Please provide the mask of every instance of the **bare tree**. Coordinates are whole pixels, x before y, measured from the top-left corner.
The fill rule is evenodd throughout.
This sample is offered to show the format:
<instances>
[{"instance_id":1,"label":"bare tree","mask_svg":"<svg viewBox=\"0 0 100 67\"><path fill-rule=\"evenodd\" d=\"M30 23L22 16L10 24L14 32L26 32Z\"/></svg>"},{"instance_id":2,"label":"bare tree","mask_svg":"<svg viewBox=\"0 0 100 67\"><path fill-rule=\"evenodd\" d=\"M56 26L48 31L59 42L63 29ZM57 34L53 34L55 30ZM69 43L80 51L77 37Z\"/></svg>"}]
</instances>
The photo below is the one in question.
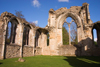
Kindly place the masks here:
<instances>
[{"instance_id":1,"label":"bare tree","mask_svg":"<svg viewBox=\"0 0 100 67\"><path fill-rule=\"evenodd\" d=\"M36 24L32 22L28 22L35 27L36 27Z\"/></svg>"},{"instance_id":2,"label":"bare tree","mask_svg":"<svg viewBox=\"0 0 100 67\"><path fill-rule=\"evenodd\" d=\"M77 42L77 27L74 21L71 25L71 41L75 43Z\"/></svg>"},{"instance_id":3,"label":"bare tree","mask_svg":"<svg viewBox=\"0 0 100 67\"><path fill-rule=\"evenodd\" d=\"M15 9L15 13L16 17L23 18L24 18L24 14L23 16L22 11L16 11Z\"/></svg>"}]
</instances>

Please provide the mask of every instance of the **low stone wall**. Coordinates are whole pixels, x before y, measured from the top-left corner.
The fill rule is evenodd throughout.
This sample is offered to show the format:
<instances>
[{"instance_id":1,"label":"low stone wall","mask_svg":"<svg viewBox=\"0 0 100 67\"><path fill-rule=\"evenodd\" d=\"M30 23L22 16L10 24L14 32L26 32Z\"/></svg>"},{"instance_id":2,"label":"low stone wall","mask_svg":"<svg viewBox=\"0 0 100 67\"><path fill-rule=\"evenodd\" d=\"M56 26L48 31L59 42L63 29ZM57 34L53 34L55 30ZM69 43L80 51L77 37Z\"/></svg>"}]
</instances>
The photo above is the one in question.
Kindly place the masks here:
<instances>
[{"instance_id":1,"label":"low stone wall","mask_svg":"<svg viewBox=\"0 0 100 67\"><path fill-rule=\"evenodd\" d=\"M23 57L25 57L34 56L33 49L33 47L31 46L23 46Z\"/></svg>"},{"instance_id":2,"label":"low stone wall","mask_svg":"<svg viewBox=\"0 0 100 67\"><path fill-rule=\"evenodd\" d=\"M34 54L37 55L42 55L42 48L38 47L36 47L34 51Z\"/></svg>"},{"instance_id":3,"label":"low stone wall","mask_svg":"<svg viewBox=\"0 0 100 67\"><path fill-rule=\"evenodd\" d=\"M2 49L2 45L0 45L0 60L2 57L1 58Z\"/></svg>"},{"instance_id":4,"label":"low stone wall","mask_svg":"<svg viewBox=\"0 0 100 67\"><path fill-rule=\"evenodd\" d=\"M93 53L92 55L95 56L100 56L100 47L93 47L93 51L92 49Z\"/></svg>"},{"instance_id":5,"label":"low stone wall","mask_svg":"<svg viewBox=\"0 0 100 67\"><path fill-rule=\"evenodd\" d=\"M20 50L21 46L17 45L6 45L6 53L5 58L9 58L20 57Z\"/></svg>"},{"instance_id":6,"label":"low stone wall","mask_svg":"<svg viewBox=\"0 0 100 67\"><path fill-rule=\"evenodd\" d=\"M42 55L50 55L50 47L43 47Z\"/></svg>"},{"instance_id":7,"label":"low stone wall","mask_svg":"<svg viewBox=\"0 0 100 67\"><path fill-rule=\"evenodd\" d=\"M64 56L76 56L76 52L77 48L75 46L71 45L63 45L59 47L58 50L58 54Z\"/></svg>"}]
</instances>

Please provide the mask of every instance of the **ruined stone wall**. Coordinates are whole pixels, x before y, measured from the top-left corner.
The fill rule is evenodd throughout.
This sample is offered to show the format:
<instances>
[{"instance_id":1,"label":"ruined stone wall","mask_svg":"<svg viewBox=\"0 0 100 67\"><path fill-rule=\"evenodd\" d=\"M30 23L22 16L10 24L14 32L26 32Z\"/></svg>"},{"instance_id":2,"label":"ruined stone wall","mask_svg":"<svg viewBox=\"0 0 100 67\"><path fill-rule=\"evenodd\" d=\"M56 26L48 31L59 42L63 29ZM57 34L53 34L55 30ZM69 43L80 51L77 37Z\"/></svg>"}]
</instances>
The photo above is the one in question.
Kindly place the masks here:
<instances>
[{"instance_id":1,"label":"ruined stone wall","mask_svg":"<svg viewBox=\"0 0 100 67\"><path fill-rule=\"evenodd\" d=\"M43 50L42 53L42 55L50 55L50 47L48 46L49 47L45 47L41 50Z\"/></svg>"},{"instance_id":2,"label":"ruined stone wall","mask_svg":"<svg viewBox=\"0 0 100 67\"><path fill-rule=\"evenodd\" d=\"M0 59L1 59L2 47L2 45L0 45Z\"/></svg>"},{"instance_id":3,"label":"ruined stone wall","mask_svg":"<svg viewBox=\"0 0 100 67\"><path fill-rule=\"evenodd\" d=\"M92 52L92 56L100 56L100 47L98 47L94 45Z\"/></svg>"},{"instance_id":4,"label":"ruined stone wall","mask_svg":"<svg viewBox=\"0 0 100 67\"><path fill-rule=\"evenodd\" d=\"M3 49L4 44L5 40L4 42L5 38L4 40L5 36L4 31L5 33L4 28L4 23L0 17L0 59L3 59L3 53L2 52L4 48Z\"/></svg>"},{"instance_id":5,"label":"ruined stone wall","mask_svg":"<svg viewBox=\"0 0 100 67\"><path fill-rule=\"evenodd\" d=\"M63 45L59 47L58 50L58 54L64 56L76 56L76 52L77 48L75 46L71 45Z\"/></svg>"},{"instance_id":6,"label":"ruined stone wall","mask_svg":"<svg viewBox=\"0 0 100 67\"><path fill-rule=\"evenodd\" d=\"M57 50L58 48L56 47L63 45L62 34L62 28L63 24L65 21L67 17L71 17L73 19L77 26L77 34L78 46L80 47L82 54L80 55L92 55L91 51L92 49L92 44L93 46L92 41L92 32L91 34L92 29L92 25L93 23L90 18L89 8L89 4L87 3L83 3L82 6L73 6L69 8L71 9L64 8L66 7L62 8L61 8L57 10L50 9L49 12L48 25L50 29L51 29L53 30L49 32L54 33L52 34L54 35L50 34L50 37L52 36L52 39L50 38L50 49L52 54L55 53L53 54L57 55Z\"/></svg>"},{"instance_id":7,"label":"ruined stone wall","mask_svg":"<svg viewBox=\"0 0 100 67\"><path fill-rule=\"evenodd\" d=\"M36 47L34 51L34 55L42 55L42 48L38 47Z\"/></svg>"},{"instance_id":8,"label":"ruined stone wall","mask_svg":"<svg viewBox=\"0 0 100 67\"><path fill-rule=\"evenodd\" d=\"M34 56L33 51L34 50L33 47L29 46L24 46L23 49L23 57Z\"/></svg>"},{"instance_id":9,"label":"ruined stone wall","mask_svg":"<svg viewBox=\"0 0 100 67\"><path fill-rule=\"evenodd\" d=\"M20 52L21 46L17 45L6 45L6 51L5 58L9 58L20 57Z\"/></svg>"},{"instance_id":10,"label":"ruined stone wall","mask_svg":"<svg viewBox=\"0 0 100 67\"><path fill-rule=\"evenodd\" d=\"M2 36L3 32L3 29L1 28L0 31L0 45L4 44L3 43L3 34ZM0 27L3 27L1 25L0 25Z\"/></svg>"},{"instance_id":11,"label":"ruined stone wall","mask_svg":"<svg viewBox=\"0 0 100 67\"><path fill-rule=\"evenodd\" d=\"M82 6L73 6L69 9L65 8L61 8L57 10L50 9L49 13L48 24L45 28L35 27L33 26L23 19L17 17L10 13L6 12L2 13L0 16L0 58L5 55L6 58L21 57L25 57L37 55L56 55L73 56L77 55L80 56L91 56L91 55L95 56L99 56L100 54L100 46L98 47L93 46L93 39L92 32L91 34L93 27L92 29L93 24L92 26L93 23L90 18L89 8L89 4L84 2ZM78 44L77 46L69 45L63 45L62 32L62 27L64 22L67 17L71 17L73 19L77 26L77 32ZM15 34L16 32L15 42L12 44L7 45L6 43L6 39L7 33L6 35L7 26L8 22L14 23L18 23L17 28ZM27 41L28 44L23 44L23 33L25 25L30 27L29 35L29 39ZM36 31L38 31L39 32L37 40L37 44L35 44ZM49 46L47 46L47 33L49 33ZM98 45L100 42L100 34L99 36L100 31L98 31L98 37L97 35L98 41ZM96 29L98 30L100 29L100 25L97 24ZM23 45L23 49L22 47ZM5 47L2 47L3 46Z\"/></svg>"}]
</instances>

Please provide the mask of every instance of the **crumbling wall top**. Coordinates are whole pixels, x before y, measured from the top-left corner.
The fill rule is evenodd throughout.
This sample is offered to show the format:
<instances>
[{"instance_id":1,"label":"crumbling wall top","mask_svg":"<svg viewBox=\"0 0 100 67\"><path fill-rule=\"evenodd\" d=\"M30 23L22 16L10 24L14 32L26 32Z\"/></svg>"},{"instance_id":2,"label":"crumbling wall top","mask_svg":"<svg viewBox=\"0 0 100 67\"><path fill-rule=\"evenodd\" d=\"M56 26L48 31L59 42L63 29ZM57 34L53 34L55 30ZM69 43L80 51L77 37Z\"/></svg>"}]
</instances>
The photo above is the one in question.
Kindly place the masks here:
<instances>
[{"instance_id":1,"label":"crumbling wall top","mask_svg":"<svg viewBox=\"0 0 100 67\"><path fill-rule=\"evenodd\" d=\"M14 17L16 17L14 15L8 12L3 12L1 15L2 19L4 17L11 17L9 18Z\"/></svg>"},{"instance_id":2,"label":"crumbling wall top","mask_svg":"<svg viewBox=\"0 0 100 67\"><path fill-rule=\"evenodd\" d=\"M63 7L57 10L50 9L49 12L50 13L55 14L57 18L59 15L60 17L60 15L65 13L66 12L72 12L78 14L76 15L80 15L80 12L86 8L85 6L86 6L90 5L87 3L83 3L82 6L72 6L68 9L65 7Z\"/></svg>"},{"instance_id":3,"label":"crumbling wall top","mask_svg":"<svg viewBox=\"0 0 100 67\"><path fill-rule=\"evenodd\" d=\"M100 21L98 21L92 24L92 29L95 28L96 29L100 29Z\"/></svg>"},{"instance_id":4,"label":"crumbling wall top","mask_svg":"<svg viewBox=\"0 0 100 67\"><path fill-rule=\"evenodd\" d=\"M82 6L88 6L89 4L85 2L85 3L82 4Z\"/></svg>"}]
</instances>

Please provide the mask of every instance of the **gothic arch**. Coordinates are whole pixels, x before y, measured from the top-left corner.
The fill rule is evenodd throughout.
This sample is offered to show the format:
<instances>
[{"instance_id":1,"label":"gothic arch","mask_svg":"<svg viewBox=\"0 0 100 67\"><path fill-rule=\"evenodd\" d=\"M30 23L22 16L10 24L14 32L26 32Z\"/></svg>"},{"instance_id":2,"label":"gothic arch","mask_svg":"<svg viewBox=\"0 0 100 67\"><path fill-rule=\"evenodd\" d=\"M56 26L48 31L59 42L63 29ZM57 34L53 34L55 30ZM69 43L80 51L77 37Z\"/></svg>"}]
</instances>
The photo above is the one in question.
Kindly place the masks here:
<instances>
[{"instance_id":1,"label":"gothic arch","mask_svg":"<svg viewBox=\"0 0 100 67\"><path fill-rule=\"evenodd\" d=\"M98 22L93 23L92 28L92 40L93 38L94 39L93 34L93 29L96 29L97 33L97 45L100 46L100 21L96 21ZM93 40L93 41L94 41L94 40Z\"/></svg>"},{"instance_id":2,"label":"gothic arch","mask_svg":"<svg viewBox=\"0 0 100 67\"><path fill-rule=\"evenodd\" d=\"M75 22L77 26L77 37L78 35L77 39L78 37L78 42L80 42L82 37L82 33L79 32L82 32L83 27L81 21L80 17L75 13L71 12L67 12L59 16L56 22L57 22L57 27L58 29L62 29L63 24L65 20L67 17L72 17L70 18L74 19Z\"/></svg>"},{"instance_id":3,"label":"gothic arch","mask_svg":"<svg viewBox=\"0 0 100 67\"><path fill-rule=\"evenodd\" d=\"M6 23L8 25L9 22L11 22L12 25L16 26L14 27L15 29L13 29L15 33L14 33L14 43L18 44L18 45L21 45L21 40L18 41L19 38L20 38L21 35L20 35L22 30L22 24L20 23L20 20L16 17L13 16L12 18L10 15L7 17L8 20L7 21ZM6 30L7 30L7 26L6 26ZM11 33L11 36L13 36ZM10 17L11 17L11 18ZM9 18L9 19L8 18ZM16 27L16 28L15 27Z\"/></svg>"},{"instance_id":4,"label":"gothic arch","mask_svg":"<svg viewBox=\"0 0 100 67\"><path fill-rule=\"evenodd\" d=\"M80 18L76 13L71 12L67 12L59 16L57 20L58 26L58 28L62 28L62 24L63 24L65 19L68 17L70 17L74 19L77 26L78 27L82 27L81 19Z\"/></svg>"}]
</instances>

